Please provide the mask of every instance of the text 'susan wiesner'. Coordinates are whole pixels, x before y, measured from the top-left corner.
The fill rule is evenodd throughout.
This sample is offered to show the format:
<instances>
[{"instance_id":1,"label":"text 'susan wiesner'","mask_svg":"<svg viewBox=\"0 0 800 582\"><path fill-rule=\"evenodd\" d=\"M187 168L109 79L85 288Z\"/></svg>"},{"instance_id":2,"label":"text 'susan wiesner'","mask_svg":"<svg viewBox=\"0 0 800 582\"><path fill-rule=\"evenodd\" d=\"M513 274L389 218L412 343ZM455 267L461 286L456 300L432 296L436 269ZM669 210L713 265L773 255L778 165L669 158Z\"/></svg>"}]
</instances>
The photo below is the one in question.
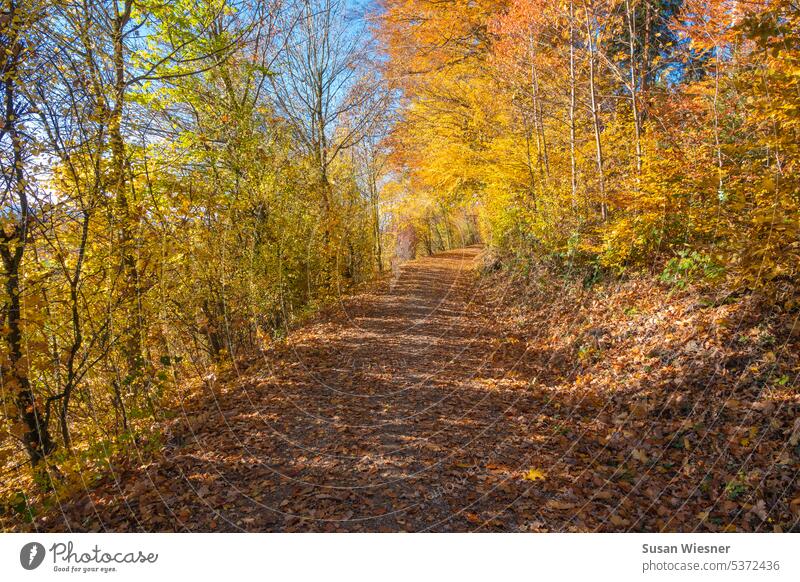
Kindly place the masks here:
<instances>
[{"instance_id":1,"label":"text 'susan wiesner'","mask_svg":"<svg viewBox=\"0 0 800 582\"><path fill-rule=\"evenodd\" d=\"M677 545L662 545L642 544L642 553L647 554L677 553L692 554L724 554L729 553L730 545L701 545L694 543L688 543Z\"/></svg>"}]
</instances>

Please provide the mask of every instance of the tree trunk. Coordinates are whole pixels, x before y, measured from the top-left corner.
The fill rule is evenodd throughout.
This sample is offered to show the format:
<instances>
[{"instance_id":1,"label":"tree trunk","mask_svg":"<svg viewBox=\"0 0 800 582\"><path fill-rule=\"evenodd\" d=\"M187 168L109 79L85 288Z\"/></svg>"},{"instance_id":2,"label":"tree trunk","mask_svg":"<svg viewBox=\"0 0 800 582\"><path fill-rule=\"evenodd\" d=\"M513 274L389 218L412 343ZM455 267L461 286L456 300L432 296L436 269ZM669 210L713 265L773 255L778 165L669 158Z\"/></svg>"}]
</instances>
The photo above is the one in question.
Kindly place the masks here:
<instances>
[{"instance_id":1,"label":"tree trunk","mask_svg":"<svg viewBox=\"0 0 800 582\"><path fill-rule=\"evenodd\" d=\"M23 442L32 465L36 466L57 447L51 437L28 377L27 362L23 352L21 297L21 279L24 251L29 238L30 213L26 188L22 135L18 126L20 112L16 102L16 92L19 60L24 51L17 31L16 3L11 1L8 16L0 33L7 48L1 59L5 97L4 110L4 129L11 142L12 156L10 188L18 199L19 210L9 232L8 226L0 229L0 254L3 263L7 301L3 315L5 322L3 335L8 351L8 367L3 372L3 383L15 393L16 419L24 425Z\"/></svg>"},{"instance_id":2,"label":"tree trunk","mask_svg":"<svg viewBox=\"0 0 800 582\"><path fill-rule=\"evenodd\" d=\"M375 239L376 260L379 274L383 272L383 249L381 237L380 218L380 207L379 194L377 186L377 181L374 169L370 167L369 174L369 184L370 200L372 207L373 230Z\"/></svg>"},{"instance_id":3,"label":"tree trunk","mask_svg":"<svg viewBox=\"0 0 800 582\"><path fill-rule=\"evenodd\" d=\"M143 364L142 351L143 325L141 303L141 286L134 246L135 236L133 223L135 219L128 197L127 164L122 126L127 85L125 77L124 30L130 20L133 0L125 0L121 13L118 10L112 23L114 78L113 88L114 94L114 103L109 120L109 138L111 149L111 177L110 182L114 192L118 229L117 234L121 266L124 275L125 293L133 298L133 304L128 304L126 309L128 326L125 344L125 357L127 361L127 377L134 387L134 393L137 385L135 381L141 374Z\"/></svg>"},{"instance_id":4,"label":"tree trunk","mask_svg":"<svg viewBox=\"0 0 800 582\"><path fill-rule=\"evenodd\" d=\"M542 106L540 100L538 77L536 65L536 53L535 40L532 32L529 36L529 47L531 58L531 82L533 106L534 130L536 134L537 158L540 175L545 183L549 176L549 163L546 139L543 126L543 117Z\"/></svg>"},{"instance_id":5,"label":"tree trunk","mask_svg":"<svg viewBox=\"0 0 800 582\"><path fill-rule=\"evenodd\" d=\"M601 218L605 221L607 218L607 207L605 187L604 168L604 162L601 137L601 132L598 108L597 103L595 81L595 52L594 39L591 26L590 9L591 4L586 6L586 13L585 17L588 48L590 104L594 130L595 141L596 161L599 181L600 197L601 202L600 207Z\"/></svg>"},{"instance_id":6,"label":"tree trunk","mask_svg":"<svg viewBox=\"0 0 800 582\"><path fill-rule=\"evenodd\" d=\"M634 142L636 173L637 171L636 181L638 189L641 174L642 166L641 132L637 93L637 75L635 59L635 32L634 13L630 0L625 0L629 39L629 85L634 126Z\"/></svg>"},{"instance_id":7,"label":"tree trunk","mask_svg":"<svg viewBox=\"0 0 800 582\"><path fill-rule=\"evenodd\" d=\"M574 2L570 0L569 9L569 58L570 90L569 113L570 139L570 158L571 180L571 200L573 209L577 208L577 174L576 151L576 126L575 121L576 99L575 60L574 39Z\"/></svg>"}]
</instances>

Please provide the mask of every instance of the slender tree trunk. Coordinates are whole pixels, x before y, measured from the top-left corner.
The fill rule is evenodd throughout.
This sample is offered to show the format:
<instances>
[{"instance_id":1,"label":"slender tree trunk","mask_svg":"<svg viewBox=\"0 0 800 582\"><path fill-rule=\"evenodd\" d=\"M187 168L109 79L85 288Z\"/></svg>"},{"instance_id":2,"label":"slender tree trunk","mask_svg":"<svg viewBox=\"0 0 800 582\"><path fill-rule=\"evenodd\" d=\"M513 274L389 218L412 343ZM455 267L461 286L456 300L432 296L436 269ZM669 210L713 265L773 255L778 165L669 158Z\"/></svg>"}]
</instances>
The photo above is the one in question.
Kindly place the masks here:
<instances>
[{"instance_id":1,"label":"slender tree trunk","mask_svg":"<svg viewBox=\"0 0 800 582\"><path fill-rule=\"evenodd\" d=\"M530 189L533 206L534 211L538 211L538 203L536 191L536 185L537 181L532 158L531 148L530 129L528 128L526 123L525 131L526 145L526 152L527 164L530 182Z\"/></svg>"},{"instance_id":2,"label":"slender tree trunk","mask_svg":"<svg viewBox=\"0 0 800 582\"><path fill-rule=\"evenodd\" d=\"M0 254L4 269L6 300L3 337L8 349L8 365L3 371L3 382L6 388L15 393L16 419L25 427L22 439L32 465L35 467L56 448L48 429L46 418L42 414L28 376L27 362L23 352L21 286L24 251L29 238L30 215L24 166L23 137L19 128L19 109L15 99L19 71L18 64L24 49L19 37L16 2L10 3L7 19L0 31L6 48L4 54L0 55L5 96L4 111L4 131L9 137L12 149L10 194L17 197L19 208L13 223L0 229Z\"/></svg>"},{"instance_id":3,"label":"slender tree trunk","mask_svg":"<svg viewBox=\"0 0 800 582\"><path fill-rule=\"evenodd\" d=\"M714 70L714 93L712 105L713 111L715 149L717 165L718 181L717 204L720 204L724 191L724 184L723 161L720 138L718 101L719 97L719 72L720 64L718 55L716 55ZM717 54L718 48L715 52Z\"/></svg>"},{"instance_id":4,"label":"slender tree trunk","mask_svg":"<svg viewBox=\"0 0 800 582\"><path fill-rule=\"evenodd\" d=\"M596 94L595 77L595 53L594 38L591 23L590 8L593 5L587 4L585 19L588 49L589 79L590 104L593 123L595 141L596 161L599 181L600 197L601 202L600 207L600 211L602 220L607 220L607 207L605 187L604 168L604 162L601 137L601 131Z\"/></svg>"},{"instance_id":5,"label":"slender tree trunk","mask_svg":"<svg viewBox=\"0 0 800 582\"><path fill-rule=\"evenodd\" d=\"M125 0L121 13L115 3L116 12L112 24L114 80L113 84L114 102L109 119L109 140L111 148L111 184L114 193L118 226L117 234L119 245L121 267L124 274L125 290L132 298L133 304L128 306L128 325L125 352L128 379L137 387L135 380L140 376L143 363L142 352L143 324L142 320L140 275L138 271L135 249L134 213L128 196L127 164L124 139L122 129L126 93L124 31L131 18L132 0Z\"/></svg>"},{"instance_id":6,"label":"slender tree trunk","mask_svg":"<svg viewBox=\"0 0 800 582\"><path fill-rule=\"evenodd\" d=\"M375 238L376 260L379 274L383 272L383 250L381 237L380 218L380 203L376 177L374 168L369 168L369 184L370 200L372 208L373 230Z\"/></svg>"},{"instance_id":7,"label":"slender tree trunk","mask_svg":"<svg viewBox=\"0 0 800 582\"><path fill-rule=\"evenodd\" d=\"M15 403L17 411L18 420L23 423L26 430L23 436L23 442L32 465L36 467L46 456L55 450L56 444L52 439L27 375L26 364L22 349L22 332L20 324L21 315L20 288L21 252L9 253L5 240L1 248L6 280L5 289L9 299L6 310L6 324L5 341L8 347L8 366L4 373L4 384L16 391Z\"/></svg>"},{"instance_id":8,"label":"slender tree trunk","mask_svg":"<svg viewBox=\"0 0 800 582\"><path fill-rule=\"evenodd\" d=\"M640 118L638 105L637 88L638 83L636 67L635 40L636 36L635 31L634 13L630 0L625 0L626 11L629 39L629 85L634 126L634 141L637 189L638 188L642 169L642 159L641 136Z\"/></svg>"},{"instance_id":9,"label":"slender tree trunk","mask_svg":"<svg viewBox=\"0 0 800 582\"><path fill-rule=\"evenodd\" d=\"M70 400L77 381L76 359L83 344L83 333L80 316L79 305L79 287L88 238L90 215L85 210L81 228L81 238L75 270L69 280L72 333L72 343L67 356L66 369L66 379L61 404L61 429L64 445L67 449L71 449L71 439L68 418Z\"/></svg>"},{"instance_id":10,"label":"slender tree trunk","mask_svg":"<svg viewBox=\"0 0 800 582\"><path fill-rule=\"evenodd\" d=\"M645 27L643 41L642 63L641 86L640 95L644 104L640 113L641 119L646 119L647 111L650 78L652 73L651 68L652 65L650 53L650 40L652 25L652 17L653 13L652 9L651 0L643 0L645 4Z\"/></svg>"},{"instance_id":11,"label":"slender tree trunk","mask_svg":"<svg viewBox=\"0 0 800 582\"><path fill-rule=\"evenodd\" d=\"M531 83L533 102L534 131L536 132L537 155L539 170L543 181L546 181L549 176L549 163L546 138L543 126L543 115L539 89L538 76L536 65L536 54L535 39L532 32L529 35L529 47L531 58Z\"/></svg>"},{"instance_id":12,"label":"slender tree trunk","mask_svg":"<svg viewBox=\"0 0 800 582\"><path fill-rule=\"evenodd\" d=\"M575 52L574 41L574 2L570 0L569 9L569 58L570 90L569 113L570 139L571 200L573 209L577 208L577 173L576 150L576 122L575 118L576 106Z\"/></svg>"}]
</instances>

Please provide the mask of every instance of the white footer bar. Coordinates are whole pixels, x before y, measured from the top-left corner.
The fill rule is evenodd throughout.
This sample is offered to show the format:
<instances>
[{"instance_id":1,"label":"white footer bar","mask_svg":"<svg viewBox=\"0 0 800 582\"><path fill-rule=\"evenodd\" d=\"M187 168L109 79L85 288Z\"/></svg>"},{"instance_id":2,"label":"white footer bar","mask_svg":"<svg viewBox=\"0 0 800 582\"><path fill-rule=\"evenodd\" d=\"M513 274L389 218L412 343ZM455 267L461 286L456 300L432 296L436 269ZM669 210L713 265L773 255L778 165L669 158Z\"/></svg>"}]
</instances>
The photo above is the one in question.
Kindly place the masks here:
<instances>
[{"instance_id":1,"label":"white footer bar","mask_svg":"<svg viewBox=\"0 0 800 582\"><path fill-rule=\"evenodd\" d=\"M175 580L313 580L321 582L397 581L546 580L558 579L611 580L738 580L800 580L800 537L790 534L1 534L0 539L0 580L106 580L110 581Z\"/></svg>"}]
</instances>

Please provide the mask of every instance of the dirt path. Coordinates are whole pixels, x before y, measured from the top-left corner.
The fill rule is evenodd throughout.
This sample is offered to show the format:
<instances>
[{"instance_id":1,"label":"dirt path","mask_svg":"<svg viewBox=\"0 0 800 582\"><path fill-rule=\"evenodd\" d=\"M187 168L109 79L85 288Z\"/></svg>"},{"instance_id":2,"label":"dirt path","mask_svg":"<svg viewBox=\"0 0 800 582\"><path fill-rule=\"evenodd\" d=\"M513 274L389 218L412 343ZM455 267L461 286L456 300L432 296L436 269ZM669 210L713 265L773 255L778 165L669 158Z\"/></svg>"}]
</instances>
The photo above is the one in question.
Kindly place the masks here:
<instances>
[{"instance_id":1,"label":"dirt path","mask_svg":"<svg viewBox=\"0 0 800 582\"><path fill-rule=\"evenodd\" d=\"M525 476L530 468L570 466L571 441L552 431L558 411L513 368L525 349L498 334L492 307L475 302L478 281L474 269L478 248L467 248L408 263L393 288L348 299L339 315L294 331L285 345L231 381L220 379L201 401L189 406L173 428L163 461L115 475L117 483L107 483L66 507L60 520L51 520L52 529L92 530L135 531L369 531L568 530L577 506L545 492L569 490L569 479L552 471L545 484L535 473ZM550 500L551 513L546 516L540 512ZM547 425L551 430L546 434L536 428Z\"/></svg>"},{"instance_id":2,"label":"dirt path","mask_svg":"<svg viewBox=\"0 0 800 582\"><path fill-rule=\"evenodd\" d=\"M741 334L721 336L715 322L736 316L727 306L698 309L695 295L658 302L659 288L633 281L614 293L558 296L558 283L530 291L504 283L505 277L476 277L477 248L468 248L409 263L395 284L352 296L233 372L191 388L176 418L166 424L163 452L151 463L129 464L35 520L32 529L60 531L734 531L796 530L798 430L792 385L765 401L756 374L775 363L762 344L742 345ZM723 345L723 339L737 348L699 349L704 345ZM506 292L527 293L524 299L503 297Z\"/></svg>"}]
</instances>

